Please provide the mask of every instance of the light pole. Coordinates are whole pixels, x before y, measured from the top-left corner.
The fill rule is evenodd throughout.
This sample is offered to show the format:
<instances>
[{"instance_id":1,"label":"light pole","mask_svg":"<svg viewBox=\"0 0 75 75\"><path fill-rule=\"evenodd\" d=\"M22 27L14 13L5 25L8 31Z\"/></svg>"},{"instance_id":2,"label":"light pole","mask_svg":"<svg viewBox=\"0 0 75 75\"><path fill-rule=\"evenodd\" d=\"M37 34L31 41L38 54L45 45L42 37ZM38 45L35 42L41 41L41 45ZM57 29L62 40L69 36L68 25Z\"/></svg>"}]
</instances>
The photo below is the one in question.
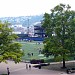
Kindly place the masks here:
<instances>
[{"instance_id":1,"label":"light pole","mask_svg":"<svg viewBox=\"0 0 75 75\"><path fill-rule=\"evenodd\" d=\"M31 18L32 17L28 16L27 21L28 22L27 31L28 37L29 35L29 31L30 33L29 28L29 24L30 26L29 22Z\"/></svg>"},{"instance_id":2,"label":"light pole","mask_svg":"<svg viewBox=\"0 0 75 75\"><path fill-rule=\"evenodd\" d=\"M28 33L27 33L29 36L29 17L28 20Z\"/></svg>"},{"instance_id":3,"label":"light pole","mask_svg":"<svg viewBox=\"0 0 75 75\"><path fill-rule=\"evenodd\" d=\"M28 22L27 33L29 37L29 17L28 19Z\"/></svg>"}]
</instances>

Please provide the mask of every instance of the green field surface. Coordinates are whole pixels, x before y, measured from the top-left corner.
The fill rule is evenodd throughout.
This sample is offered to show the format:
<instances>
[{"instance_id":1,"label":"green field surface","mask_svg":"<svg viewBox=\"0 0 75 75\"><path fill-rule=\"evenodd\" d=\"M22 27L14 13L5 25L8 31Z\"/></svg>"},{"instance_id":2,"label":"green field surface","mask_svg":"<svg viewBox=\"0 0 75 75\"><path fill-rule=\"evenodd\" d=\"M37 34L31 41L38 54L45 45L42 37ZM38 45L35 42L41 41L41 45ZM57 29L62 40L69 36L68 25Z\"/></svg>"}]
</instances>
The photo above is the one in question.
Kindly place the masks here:
<instances>
[{"instance_id":1,"label":"green field surface","mask_svg":"<svg viewBox=\"0 0 75 75\"><path fill-rule=\"evenodd\" d=\"M49 56L48 58L43 55L44 54L39 54L39 50L41 49L41 52L43 50L44 46L43 42L34 41L30 42L21 41L18 43L21 43L22 47L23 52L24 50L24 57L23 55L22 60L27 60L36 59L36 60L40 59L44 59L46 63L47 62L53 62L54 60L53 61L54 56ZM73 57L68 60L73 60L74 58ZM28 57L28 53L32 55L29 56ZM32 54L32 52L33 53L33 57ZM40 44L39 45L39 43L40 43Z\"/></svg>"},{"instance_id":2,"label":"green field surface","mask_svg":"<svg viewBox=\"0 0 75 75\"><path fill-rule=\"evenodd\" d=\"M39 52L40 48L42 51L43 47L43 43L41 41L40 44L37 42L33 42L35 41L31 42L20 42L22 45L22 50L24 50L24 54L26 54L21 58L24 60L37 59L42 59L40 58L45 57L41 54L39 54ZM29 52L30 56L28 56L28 54ZM33 52L33 57L32 55Z\"/></svg>"},{"instance_id":3,"label":"green field surface","mask_svg":"<svg viewBox=\"0 0 75 75\"><path fill-rule=\"evenodd\" d=\"M24 57L23 55L22 60L26 60L24 61L28 60L37 59L35 60L42 59L50 61L48 60L53 58L53 56L48 57L50 58L46 58L43 54L39 53L39 49L40 50L42 51L44 47L44 46L43 42L38 41L34 41L30 42L21 41L18 43L21 43L22 47L23 52L24 50ZM30 56L28 54L29 52ZM32 55L33 52L33 57ZM40 44L39 45L39 43L40 43Z\"/></svg>"}]
</instances>

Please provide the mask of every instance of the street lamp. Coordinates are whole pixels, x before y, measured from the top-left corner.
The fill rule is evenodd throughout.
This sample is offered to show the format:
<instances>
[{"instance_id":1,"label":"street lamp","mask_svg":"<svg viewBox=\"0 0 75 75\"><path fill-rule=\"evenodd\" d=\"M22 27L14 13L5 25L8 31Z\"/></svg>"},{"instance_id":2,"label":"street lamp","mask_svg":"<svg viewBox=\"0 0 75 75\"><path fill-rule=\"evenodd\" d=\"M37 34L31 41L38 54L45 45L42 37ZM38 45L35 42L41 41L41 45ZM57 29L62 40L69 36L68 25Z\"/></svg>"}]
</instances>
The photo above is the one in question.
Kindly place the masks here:
<instances>
[{"instance_id":1,"label":"street lamp","mask_svg":"<svg viewBox=\"0 0 75 75\"><path fill-rule=\"evenodd\" d=\"M27 33L29 36L29 19L28 17L28 22Z\"/></svg>"}]
</instances>

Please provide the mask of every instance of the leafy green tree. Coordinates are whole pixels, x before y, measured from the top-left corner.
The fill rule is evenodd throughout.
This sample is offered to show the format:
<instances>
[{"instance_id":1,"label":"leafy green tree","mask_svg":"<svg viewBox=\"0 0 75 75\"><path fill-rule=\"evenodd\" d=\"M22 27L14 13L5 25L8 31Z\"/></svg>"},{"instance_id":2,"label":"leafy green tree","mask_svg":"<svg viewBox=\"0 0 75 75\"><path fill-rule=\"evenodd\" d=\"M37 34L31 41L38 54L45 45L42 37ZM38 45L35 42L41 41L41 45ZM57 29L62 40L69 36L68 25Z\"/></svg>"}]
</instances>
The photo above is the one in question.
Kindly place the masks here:
<instances>
[{"instance_id":1,"label":"leafy green tree","mask_svg":"<svg viewBox=\"0 0 75 75\"><path fill-rule=\"evenodd\" d=\"M16 62L14 63L17 63L21 61L21 57L23 56L23 51L21 49L21 44L15 42L13 41L19 37L11 32L14 30L11 29L9 25L11 25L7 22L4 23L0 22L0 62L6 62L7 59L12 59L12 60Z\"/></svg>"},{"instance_id":2,"label":"leafy green tree","mask_svg":"<svg viewBox=\"0 0 75 75\"><path fill-rule=\"evenodd\" d=\"M52 9L51 8L51 12L50 14L46 13L45 12L43 20L42 25L45 30L47 35L48 35L45 40L44 43L45 43L43 52L47 57L52 54L54 55L55 60L62 60L63 62L63 68L67 67L65 65L65 61L69 55L74 55L75 53L75 11L69 9L72 8L68 5L60 4L58 5Z\"/></svg>"}]
</instances>

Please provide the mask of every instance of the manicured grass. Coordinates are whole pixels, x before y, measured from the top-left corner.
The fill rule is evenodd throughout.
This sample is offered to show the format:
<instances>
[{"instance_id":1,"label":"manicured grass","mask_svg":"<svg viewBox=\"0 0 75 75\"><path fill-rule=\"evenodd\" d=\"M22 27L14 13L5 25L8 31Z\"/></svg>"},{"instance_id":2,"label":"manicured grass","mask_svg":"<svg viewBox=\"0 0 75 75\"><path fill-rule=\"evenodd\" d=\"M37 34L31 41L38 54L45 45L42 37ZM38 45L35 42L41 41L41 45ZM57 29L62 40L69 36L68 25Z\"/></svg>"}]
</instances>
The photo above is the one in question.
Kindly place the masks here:
<instances>
[{"instance_id":1,"label":"manicured grass","mask_svg":"<svg viewBox=\"0 0 75 75\"><path fill-rule=\"evenodd\" d=\"M24 54L25 54L22 59L25 60L36 59L40 59L44 57L44 56L39 55L39 54L40 47L42 51L43 47L43 43L41 41L40 44L36 41L34 42L35 41L31 42L22 42L24 41L20 42L22 45L22 49L24 50ZM29 54L33 53L33 57L32 55L30 56L28 56L28 53L31 53Z\"/></svg>"},{"instance_id":2,"label":"manicured grass","mask_svg":"<svg viewBox=\"0 0 75 75\"><path fill-rule=\"evenodd\" d=\"M46 63L47 62L53 62L55 60L51 59L55 57L51 56L48 58L46 58L43 54L39 54L40 47L42 51L43 49L43 45L44 47L43 42L39 42L41 43L39 45L38 41L26 42L22 41L18 42L21 43L22 47L23 51L24 49L24 53L25 55L21 58L24 60L39 59L44 59ZM67 60L74 60L74 57L71 57ZM28 56L28 53L31 53L29 54L33 53L33 57L32 55L30 56Z\"/></svg>"},{"instance_id":3,"label":"manicured grass","mask_svg":"<svg viewBox=\"0 0 75 75\"><path fill-rule=\"evenodd\" d=\"M20 41L19 43L21 43L22 47L23 52L24 50L24 57L23 55L22 60L27 60L36 59L36 60L40 59L44 59L46 63L47 62L51 62L53 57L53 56L48 57L50 58L46 58L43 54L39 54L39 50L41 49L42 51L44 47L43 42L38 41L34 41L30 42ZM33 56L31 55L32 56L28 56L28 53L32 54L33 52ZM40 43L40 44L39 45L39 43ZM50 61L50 59L51 59L51 60Z\"/></svg>"}]
</instances>

